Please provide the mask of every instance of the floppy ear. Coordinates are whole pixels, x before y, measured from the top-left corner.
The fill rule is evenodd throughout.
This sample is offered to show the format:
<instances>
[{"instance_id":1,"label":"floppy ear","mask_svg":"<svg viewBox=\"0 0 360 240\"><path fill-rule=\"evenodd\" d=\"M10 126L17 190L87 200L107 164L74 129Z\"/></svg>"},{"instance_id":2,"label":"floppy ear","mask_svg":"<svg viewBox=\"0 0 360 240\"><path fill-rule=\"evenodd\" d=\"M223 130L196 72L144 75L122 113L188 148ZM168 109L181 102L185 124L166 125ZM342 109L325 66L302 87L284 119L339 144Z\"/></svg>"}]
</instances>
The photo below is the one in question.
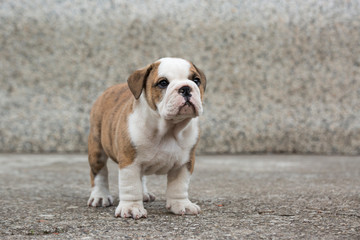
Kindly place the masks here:
<instances>
[{"instance_id":1,"label":"floppy ear","mask_svg":"<svg viewBox=\"0 0 360 240\"><path fill-rule=\"evenodd\" d=\"M201 70L198 68L192 63L197 72L199 73L202 80L202 84L204 88L204 92L206 88L206 77L202 70Z\"/></svg>"},{"instance_id":2,"label":"floppy ear","mask_svg":"<svg viewBox=\"0 0 360 240\"><path fill-rule=\"evenodd\" d=\"M145 87L146 81L152 69L152 65L148 65L148 66L139 70L137 70L129 76L128 80L127 80L129 88L136 99L140 99L139 98L142 92L142 89Z\"/></svg>"}]
</instances>

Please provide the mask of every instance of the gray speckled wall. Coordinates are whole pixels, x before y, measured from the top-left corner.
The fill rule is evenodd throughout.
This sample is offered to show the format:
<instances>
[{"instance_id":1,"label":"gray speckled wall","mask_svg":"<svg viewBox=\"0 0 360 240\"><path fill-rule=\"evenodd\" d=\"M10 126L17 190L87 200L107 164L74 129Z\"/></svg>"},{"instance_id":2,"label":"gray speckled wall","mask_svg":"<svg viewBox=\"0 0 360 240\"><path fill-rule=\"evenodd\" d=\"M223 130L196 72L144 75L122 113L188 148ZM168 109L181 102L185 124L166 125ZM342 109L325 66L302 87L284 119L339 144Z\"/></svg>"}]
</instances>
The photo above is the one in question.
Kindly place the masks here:
<instances>
[{"instance_id":1,"label":"gray speckled wall","mask_svg":"<svg viewBox=\"0 0 360 240\"><path fill-rule=\"evenodd\" d=\"M132 71L164 56L178 56L194 61L198 67L203 69L208 78L205 112L201 122L202 136L197 153L234 153L267 152L335 154L360 154L360 1L310 0L286 1L269 0L227 1L177 1L173 0L135 1L84 1L6 0L0 2L0 152L83 152L87 150L88 117L91 105L96 98L105 88L119 82L124 82Z\"/></svg>"}]
</instances>

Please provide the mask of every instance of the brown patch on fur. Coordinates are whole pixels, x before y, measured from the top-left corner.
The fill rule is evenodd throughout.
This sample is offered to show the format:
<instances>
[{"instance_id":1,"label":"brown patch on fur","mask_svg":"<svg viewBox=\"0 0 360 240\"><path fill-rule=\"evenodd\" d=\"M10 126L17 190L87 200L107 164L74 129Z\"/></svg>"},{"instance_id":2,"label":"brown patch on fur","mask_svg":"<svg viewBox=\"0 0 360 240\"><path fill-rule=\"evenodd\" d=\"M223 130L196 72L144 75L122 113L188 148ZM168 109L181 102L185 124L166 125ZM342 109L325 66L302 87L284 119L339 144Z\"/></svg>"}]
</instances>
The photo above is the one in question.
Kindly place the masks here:
<instances>
[{"instance_id":1,"label":"brown patch on fur","mask_svg":"<svg viewBox=\"0 0 360 240\"><path fill-rule=\"evenodd\" d=\"M156 84L158 81L158 68L161 62L157 62L152 64L153 65L152 70L148 77L145 88L146 99L149 105L152 109L156 111L158 109L157 108L156 104L160 102L162 98L165 91L165 89L160 89Z\"/></svg>"},{"instance_id":2,"label":"brown patch on fur","mask_svg":"<svg viewBox=\"0 0 360 240\"><path fill-rule=\"evenodd\" d=\"M193 173L195 162L195 145L190 152L190 159L188 163L187 162L187 167L191 174Z\"/></svg>"},{"instance_id":3,"label":"brown patch on fur","mask_svg":"<svg viewBox=\"0 0 360 240\"><path fill-rule=\"evenodd\" d=\"M196 142L194 146L192 148L189 155L189 162L187 164L188 169L192 175L193 172L195 163L195 150L200 138L200 128L199 130L198 137Z\"/></svg>"},{"instance_id":4,"label":"brown patch on fur","mask_svg":"<svg viewBox=\"0 0 360 240\"><path fill-rule=\"evenodd\" d=\"M157 110L156 104L161 100L163 93L162 89L159 88L155 85L157 81L158 75L158 67L160 64L160 62L156 62L146 67L136 71L128 78L128 84L131 91L137 100L141 95L143 88L144 90L146 99L149 105L153 110Z\"/></svg>"},{"instance_id":5,"label":"brown patch on fur","mask_svg":"<svg viewBox=\"0 0 360 240\"><path fill-rule=\"evenodd\" d=\"M139 98L143 89L146 85L146 81L152 69L153 65L154 64L151 64L146 67L136 71L130 75L127 81L128 83L128 85L131 91L137 100Z\"/></svg>"},{"instance_id":6,"label":"brown patch on fur","mask_svg":"<svg viewBox=\"0 0 360 240\"><path fill-rule=\"evenodd\" d=\"M201 82L200 86L199 87L201 94L201 99L203 102L203 98L206 87L206 77L202 70L198 69L194 64L190 62L191 63L190 72L189 76L187 77L191 80L193 80L195 76L199 77Z\"/></svg>"},{"instance_id":7,"label":"brown patch on fur","mask_svg":"<svg viewBox=\"0 0 360 240\"><path fill-rule=\"evenodd\" d=\"M131 144L127 128L128 124L128 115L132 112L134 99L130 90L126 83L124 84L119 84L109 88L97 99L92 108L90 116L90 131L88 143L88 151L90 168L91 184L94 185L94 178L98 173L106 164L108 157L118 163L121 168L125 167L133 162L135 157L135 148Z\"/></svg>"}]
</instances>

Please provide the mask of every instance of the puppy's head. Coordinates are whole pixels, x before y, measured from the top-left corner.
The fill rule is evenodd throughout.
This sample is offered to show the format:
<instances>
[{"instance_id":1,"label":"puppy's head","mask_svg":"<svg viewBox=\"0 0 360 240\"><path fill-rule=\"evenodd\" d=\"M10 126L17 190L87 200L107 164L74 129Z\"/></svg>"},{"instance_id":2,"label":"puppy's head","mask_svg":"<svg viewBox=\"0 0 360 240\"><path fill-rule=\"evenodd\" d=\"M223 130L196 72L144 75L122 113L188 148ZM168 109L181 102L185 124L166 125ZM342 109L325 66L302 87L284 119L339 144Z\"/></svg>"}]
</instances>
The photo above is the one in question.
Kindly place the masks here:
<instances>
[{"instance_id":1,"label":"puppy's head","mask_svg":"<svg viewBox=\"0 0 360 240\"><path fill-rule=\"evenodd\" d=\"M141 101L146 101L149 106L155 111L157 111L161 117L167 120L179 120L196 117L203 113L203 109L202 104L204 92L206 87L206 78L203 72L190 62L179 58L163 58L142 69L135 71L128 79L128 85L135 98Z\"/></svg>"}]
</instances>

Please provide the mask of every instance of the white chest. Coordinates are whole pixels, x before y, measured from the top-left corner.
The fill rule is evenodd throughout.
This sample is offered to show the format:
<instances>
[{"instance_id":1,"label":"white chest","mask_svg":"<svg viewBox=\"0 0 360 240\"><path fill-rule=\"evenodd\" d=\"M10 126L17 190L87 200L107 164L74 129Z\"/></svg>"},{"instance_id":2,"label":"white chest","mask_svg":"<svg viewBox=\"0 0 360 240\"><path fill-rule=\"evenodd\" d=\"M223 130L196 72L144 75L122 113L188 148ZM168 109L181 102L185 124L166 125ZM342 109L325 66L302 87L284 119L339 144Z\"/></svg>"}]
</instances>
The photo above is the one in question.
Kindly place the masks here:
<instances>
[{"instance_id":1,"label":"white chest","mask_svg":"<svg viewBox=\"0 0 360 240\"><path fill-rule=\"evenodd\" d=\"M142 124L137 121L138 124L134 124L134 119L135 115L130 116L129 127L130 138L136 149L136 157L134 163L140 165L144 175L159 174L167 174L171 169L180 167L188 162L190 157L190 152L196 143L198 135L198 130L197 119L193 119L183 130L175 134L169 130L164 128L162 124Z\"/></svg>"},{"instance_id":2,"label":"white chest","mask_svg":"<svg viewBox=\"0 0 360 240\"><path fill-rule=\"evenodd\" d=\"M167 174L171 169L180 167L188 161L189 161L190 152L190 148L183 148L179 145L175 139L165 139L156 145L154 142L144 145L137 147L137 151L138 153L135 162L143 167L142 168L143 174L147 175L156 174Z\"/></svg>"}]
</instances>

